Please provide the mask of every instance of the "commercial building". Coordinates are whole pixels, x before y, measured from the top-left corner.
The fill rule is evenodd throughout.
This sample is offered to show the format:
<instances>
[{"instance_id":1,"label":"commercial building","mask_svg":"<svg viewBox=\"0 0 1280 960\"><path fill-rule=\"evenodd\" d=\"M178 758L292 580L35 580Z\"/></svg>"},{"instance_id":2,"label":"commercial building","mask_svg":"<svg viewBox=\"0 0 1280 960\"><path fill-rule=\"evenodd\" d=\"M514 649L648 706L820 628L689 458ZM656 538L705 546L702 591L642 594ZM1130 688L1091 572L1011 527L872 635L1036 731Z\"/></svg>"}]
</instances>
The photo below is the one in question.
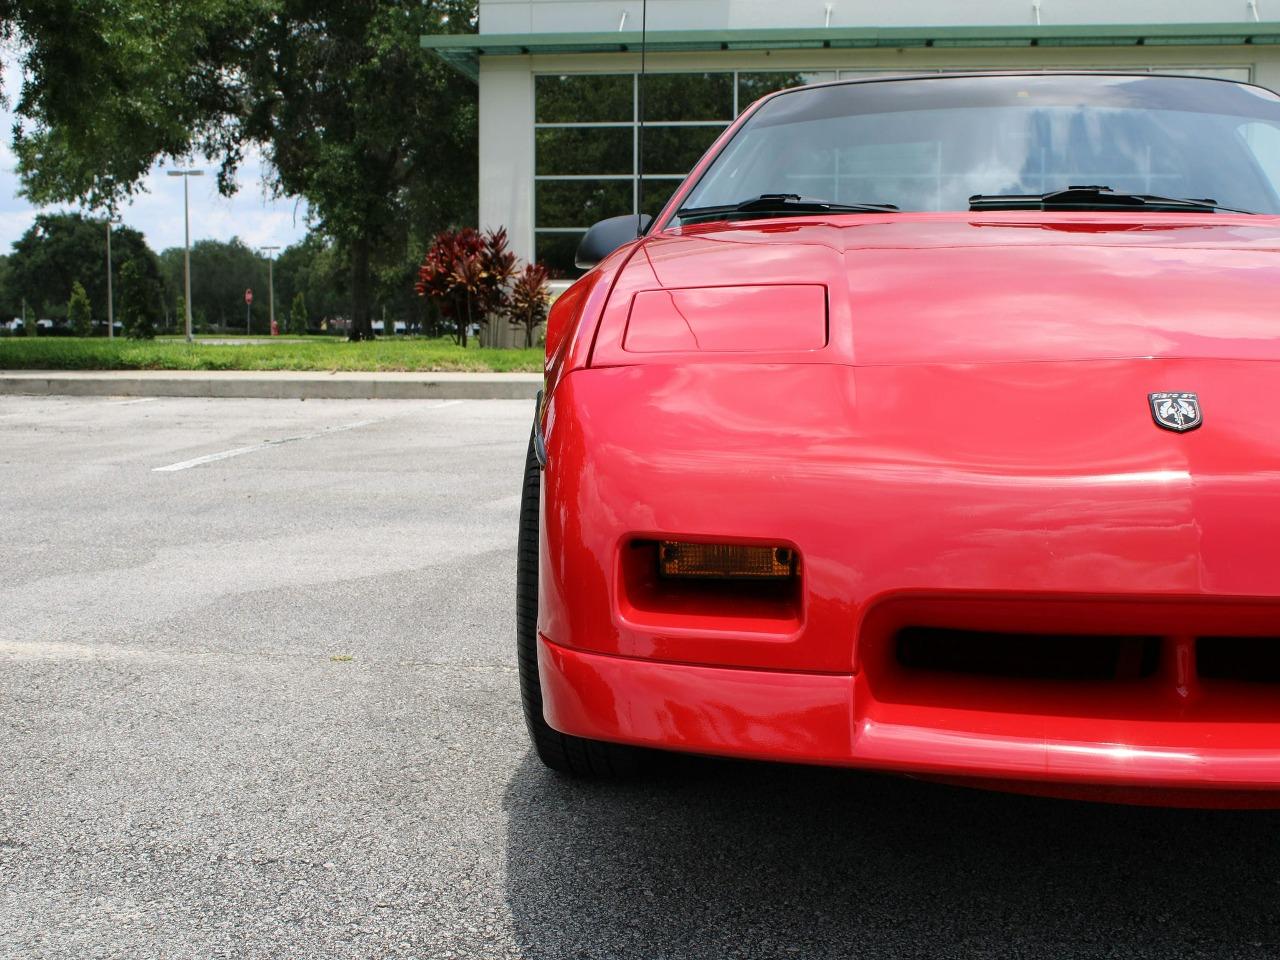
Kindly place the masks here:
<instances>
[{"instance_id":1,"label":"commercial building","mask_svg":"<svg viewBox=\"0 0 1280 960\"><path fill-rule=\"evenodd\" d=\"M755 99L780 87L881 73L915 73L993 69L1116 69L1200 74L1246 80L1280 89L1280 22L1266 21L1260 7L1280 0L868 0L649 0L646 17L641 0L480 0L478 34L424 37L422 44L480 84L479 213L482 226L506 226L517 254L545 261L562 276L573 276L573 253L585 229L602 217L657 209L714 138ZM642 16L647 30L643 157L637 128L642 109L640 84Z\"/></svg>"}]
</instances>

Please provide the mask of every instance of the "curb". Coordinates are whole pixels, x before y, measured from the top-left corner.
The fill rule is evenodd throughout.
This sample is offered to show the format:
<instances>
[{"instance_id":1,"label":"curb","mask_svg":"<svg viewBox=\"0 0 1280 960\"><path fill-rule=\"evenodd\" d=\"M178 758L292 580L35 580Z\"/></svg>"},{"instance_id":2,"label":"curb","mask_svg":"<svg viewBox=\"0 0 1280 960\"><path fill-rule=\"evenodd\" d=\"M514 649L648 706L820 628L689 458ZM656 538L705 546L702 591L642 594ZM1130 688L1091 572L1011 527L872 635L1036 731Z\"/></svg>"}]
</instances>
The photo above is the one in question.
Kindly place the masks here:
<instances>
[{"instance_id":1,"label":"curb","mask_svg":"<svg viewBox=\"0 0 1280 960\"><path fill-rule=\"evenodd\" d=\"M534 399L543 385L539 374L459 374L275 375L202 373L198 375L93 373L16 372L0 372L0 395L237 398L296 399Z\"/></svg>"}]
</instances>

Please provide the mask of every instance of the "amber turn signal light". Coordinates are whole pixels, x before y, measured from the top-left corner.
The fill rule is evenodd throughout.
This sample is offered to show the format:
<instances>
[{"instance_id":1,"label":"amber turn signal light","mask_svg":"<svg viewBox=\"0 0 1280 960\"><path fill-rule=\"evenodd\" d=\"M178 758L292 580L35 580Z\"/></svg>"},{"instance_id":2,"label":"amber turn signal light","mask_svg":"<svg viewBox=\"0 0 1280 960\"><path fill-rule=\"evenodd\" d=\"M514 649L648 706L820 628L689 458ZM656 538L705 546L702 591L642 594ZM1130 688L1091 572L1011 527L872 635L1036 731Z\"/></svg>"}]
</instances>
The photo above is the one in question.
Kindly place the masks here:
<instances>
[{"instance_id":1,"label":"amber turn signal light","mask_svg":"<svg viewBox=\"0 0 1280 960\"><path fill-rule=\"evenodd\" d=\"M779 580L794 577L797 569L797 557L795 551L788 547L676 542L664 541L659 543L658 564L660 576L668 578Z\"/></svg>"}]
</instances>

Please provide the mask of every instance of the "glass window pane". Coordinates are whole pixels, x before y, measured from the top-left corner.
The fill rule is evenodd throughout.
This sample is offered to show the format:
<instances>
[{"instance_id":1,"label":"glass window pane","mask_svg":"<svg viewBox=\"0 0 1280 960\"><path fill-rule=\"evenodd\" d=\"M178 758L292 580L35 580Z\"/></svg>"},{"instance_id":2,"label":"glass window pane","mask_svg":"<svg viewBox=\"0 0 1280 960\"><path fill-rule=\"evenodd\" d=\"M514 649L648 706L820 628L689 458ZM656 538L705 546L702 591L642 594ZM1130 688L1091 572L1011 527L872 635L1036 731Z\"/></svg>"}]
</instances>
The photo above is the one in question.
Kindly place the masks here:
<instances>
[{"instance_id":1,"label":"glass window pane","mask_svg":"<svg viewBox=\"0 0 1280 960\"><path fill-rule=\"evenodd\" d=\"M544 264L549 270L552 279L572 279L581 275L582 271L576 269L574 262L576 252L585 233L562 234L558 233L552 234L540 233L535 235L535 257L537 261Z\"/></svg>"},{"instance_id":2,"label":"glass window pane","mask_svg":"<svg viewBox=\"0 0 1280 960\"><path fill-rule=\"evenodd\" d=\"M836 80L835 71L819 71L817 72L763 72L751 73L743 72L738 74L739 104L740 110L744 110L756 100L768 94L792 87Z\"/></svg>"},{"instance_id":3,"label":"glass window pane","mask_svg":"<svg viewBox=\"0 0 1280 960\"><path fill-rule=\"evenodd\" d=\"M643 135L644 169L647 173L686 175L725 128L722 127L665 127L646 125Z\"/></svg>"},{"instance_id":4,"label":"glass window pane","mask_svg":"<svg viewBox=\"0 0 1280 960\"><path fill-rule=\"evenodd\" d=\"M729 73L705 73L701 74L648 74L644 80L644 111L646 122L715 120L730 121L733 117L733 75Z\"/></svg>"},{"instance_id":5,"label":"glass window pane","mask_svg":"<svg viewBox=\"0 0 1280 960\"><path fill-rule=\"evenodd\" d=\"M571 227L584 229L605 218L633 213L633 183L631 179L613 181L593 180L553 181L537 181L536 186L536 227Z\"/></svg>"},{"instance_id":6,"label":"glass window pane","mask_svg":"<svg viewBox=\"0 0 1280 960\"><path fill-rule=\"evenodd\" d=\"M807 89L769 102L756 113L698 186L688 205L710 206L760 194L791 193L843 202L893 203L904 210L968 210L972 194L1036 194L1077 184L1106 184L1118 191L1184 197L1212 197L1225 206L1271 212L1280 201L1263 177L1268 147L1261 129L1236 134L1245 119L1280 130L1280 108L1233 85L1192 79L1046 77L994 78ZM1222 113L1201 112L1197 107L1212 106L1219 97ZM964 106L967 97L990 97Z\"/></svg>"},{"instance_id":7,"label":"glass window pane","mask_svg":"<svg viewBox=\"0 0 1280 960\"><path fill-rule=\"evenodd\" d=\"M1280 198L1280 129L1273 125L1259 122L1243 124L1237 132L1244 142L1267 181L1274 197Z\"/></svg>"},{"instance_id":8,"label":"glass window pane","mask_svg":"<svg viewBox=\"0 0 1280 960\"><path fill-rule=\"evenodd\" d=\"M634 91L632 74L618 75L567 75L553 76L543 75L535 77L536 107L536 122L543 123L612 122L632 122L634 118Z\"/></svg>"},{"instance_id":9,"label":"glass window pane","mask_svg":"<svg viewBox=\"0 0 1280 960\"><path fill-rule=\"evenodd\" d=\"M575 175L632 174L634 159L634 139L633 128L596 127L592 128L541 128L536 131L536 174L541 175Z\"/></svg>"},{"instance_id":10,"label":"glass window pane","mask_svg":"<svg viewBox=\"0 0 1280 960\"><path fill-rule=\"evenodd\" d=\"M646 176L640 187L640 210L652 216L656 216L682 183L682 179L662 178L650 178Z\"/></svg>"}]
</instances>

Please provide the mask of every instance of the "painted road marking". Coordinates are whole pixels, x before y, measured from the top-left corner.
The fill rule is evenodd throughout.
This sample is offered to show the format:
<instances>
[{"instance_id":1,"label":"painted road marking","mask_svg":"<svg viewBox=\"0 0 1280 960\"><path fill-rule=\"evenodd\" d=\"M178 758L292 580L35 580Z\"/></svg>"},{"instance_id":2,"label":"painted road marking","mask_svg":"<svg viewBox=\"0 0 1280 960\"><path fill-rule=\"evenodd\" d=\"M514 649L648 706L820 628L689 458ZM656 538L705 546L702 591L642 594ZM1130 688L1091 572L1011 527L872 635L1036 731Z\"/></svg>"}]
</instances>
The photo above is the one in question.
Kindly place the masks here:
<instances>
[{"instance_id":1,"label":"painted road marking","mask_svg":"<svg viewBox=\"0 0 1280 960\"><path fill-rule=\"evenodd\" d=\"M384 422L393 418L376 418L328 428L302 435L263 441L256 444L232 449L164 466L153 468L153 472L174 472L261 451L285 444L308 440ZM428 408L433 411L461 404L461 399L444 402Z\"/></svg>"}]
</instances>

